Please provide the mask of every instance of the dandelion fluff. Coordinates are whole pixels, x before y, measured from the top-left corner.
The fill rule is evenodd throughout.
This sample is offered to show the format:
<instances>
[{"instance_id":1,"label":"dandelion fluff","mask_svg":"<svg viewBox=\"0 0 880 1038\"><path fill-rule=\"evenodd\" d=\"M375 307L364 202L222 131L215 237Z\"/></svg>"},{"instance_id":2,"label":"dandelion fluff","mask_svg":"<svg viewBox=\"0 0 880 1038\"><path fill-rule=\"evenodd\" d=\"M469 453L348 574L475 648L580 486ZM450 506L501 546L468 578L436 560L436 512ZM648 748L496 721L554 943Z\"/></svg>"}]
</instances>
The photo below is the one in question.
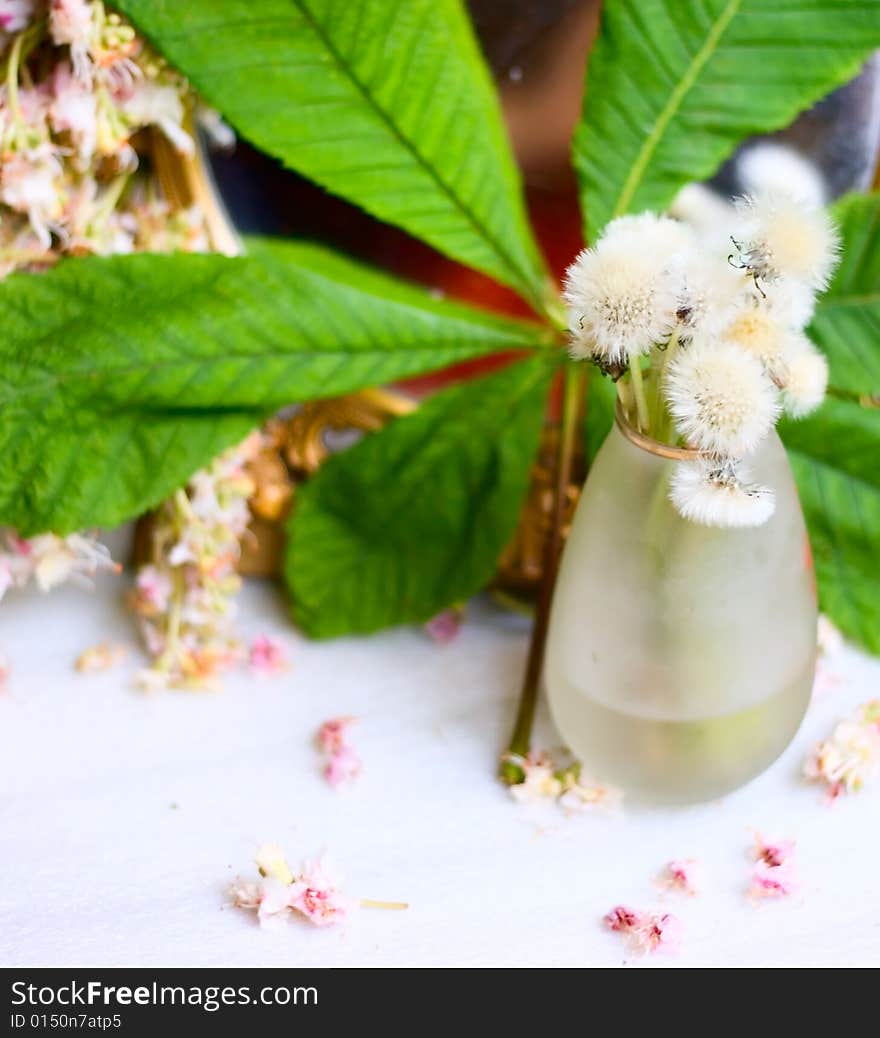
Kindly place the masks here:
<instances>
[{"instance_id":1,"label":"dandelion fluff","mask_svg":"<svg viewBox=\"0 0 880 1038\"><path fill-rule=\"evenodd\" d=\"M738 226L733 236L737 244L740 262L758 277L771 283L781 278L791 278L817 290L825 289L838 258L839 238L830 218L824 210L810 205L779 191L767 191L737 199Z\"/></svg>"},{"instance_id":2,"label":"dandelion fluff","mask_svg":"<svg viewBox=\"0 0 880 1038\"><path fill-rule=\"evenodd\" d=\"M795 279L783 277L763 286L763 295L757 291L753 291L752 298L753 303L769 312L779 323L796 330L802 330L810 323L815 309L815 291L807 285Z\"/></svg>"},{"instance_id":3,"label":"dandelion fluff","mask_svg":"<svg viewBox=\"0 0 880 1038\"><path fill-rule=\"evenodd\" d=\"M649 253L661 265L671 265L679 255L694 250L696 240L694 230L687 224L672 218L647 211L639 214L619 217L608 224L600 239L599 246L614 244Z\"/></svg>"},{"instance_id":4,"label":"dandelion fluff","mask_svg":"<svg viewBox=\"0 0 880 1038\"><path fill-rule=\"evenodd\" d=\"M775 388L765 374L761 362L734 343L700 339L678 354L669 367L664 384L665 395L677 429L687 442L700 449L721 455L739 457L752 452L773 426L780 411Z\"/></svg>"},{"instance_id":5,"label":"dandelion fluff","mask_svg":"<svg viewBox=\"0 0 880 1038\"><path fill-rule=\"evenodd\" d=\"M827 361L823 354L813 346L805 336L801 336L802 343L800 348L793 350L787 359L786 368L782 383L782 400L785 411L793 417L797 418L805 416L820 406L825 397L829 374Z\"/></svg>"},{"instance_id":6,"label":"dandelion fluff","mask_svg":"<svg viewBox=\"0 0 880 1038\"><path fill-rule=\"evenodd\" d=\"M736 171L746 193L776 192L786 194L816 209L826 203L826 190L822 176L815 165L791 147L777 142L763 141L746 149L737 161Z\"/></svg>"},{"instance_id":7,"label":"dandelion fluff","mask_svg":"<svg viewBox=\"0 0 880 1038\"><path fill-rule=\"evenodd\" d=\"M743 309L724 331L724 338L734 343L759 360L767 373L776 381L781 378L786 366L786 359L789 353L799 348L802 335L781 324L776 318L773 311L759 306L750 306Z\"/></svg>"},{"instance_id":8,"label":"dandelion fluff","mask_svg":"<svg viewBox=\"0 0 880 1038\"><path fill-rule=\"evenodd\" d=\"M677 463L670 478L669 495L672 503L681 516L689 520L704 525L731 528L753 527L761 525L769 519L775 510L775 496L772 489L749 482L746 474L738 469L734 463L703 460Z\"/></svg>"},{"instance_id":9,"label":"dandelion fluff","mask_svg":"<svg viewBox=\"0 0 880 1038\"><path fill-rule=\"evenodd\" d=\"M569 307L570 350L573 357L581 359L592 358L604 364L626 364L631 356L648 352L652 345L668 338L674 323L677 295L675 276L664 258L645 246L633 223L625 230L612 231L592 249L582 251L567 271L563 295Z\"/></svg>"},{"instance_id":10,"label":"dandelion fluff","mask_svg":"<svg viewBox=\"0 0 880 1038\"><path fill-rule=\"evenodd\" d=\"M710 251L698 247L687 253L681 255L678 261L680 284L676 315L682 339L689 339L698 334L704 337L716 337L721 334L748 300L744 292L744 279L742 273Z\"/></svg>"}]
</instances>

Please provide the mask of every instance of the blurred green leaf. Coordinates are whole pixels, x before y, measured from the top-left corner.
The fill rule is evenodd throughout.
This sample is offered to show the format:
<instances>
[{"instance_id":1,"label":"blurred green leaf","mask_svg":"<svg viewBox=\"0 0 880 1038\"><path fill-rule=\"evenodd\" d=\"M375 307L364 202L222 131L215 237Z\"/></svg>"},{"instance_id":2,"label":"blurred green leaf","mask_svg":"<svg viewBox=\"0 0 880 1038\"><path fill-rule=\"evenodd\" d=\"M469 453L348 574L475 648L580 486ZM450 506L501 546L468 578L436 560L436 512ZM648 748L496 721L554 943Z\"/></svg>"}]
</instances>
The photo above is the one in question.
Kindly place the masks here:
<instances>
[{"instance_id":1,"label":"blurred green leaf","mask_svg":"<svg viewBox=\"0 0 880 1038\"><path fill-rule=\"evenodd\" d=\"M289 527L285 571L296 621L309 635L320 637L369 632L397 624L426 621L443 609L472 595L491 579L499 555L514 533L539 439L549 381L562 355L536 358L512 364L497 373L438 392L415 411L331 459L298 492Z\"/></svg>"},{"instance_id":2,"label":"blurred green leaf","mask_svg":"<svg viewBox=\"0 0 880 1038\"><path fill-rule=\"evenodd\" d=\"M546 332L536 325L507 320L434 298L312 246L253 241L250 258L186 255L139 255L68 260L42 275L15 274L0 284L0 449L5 460L0 475L0 519L27 534L48 530L64 533L88 526L111 526L156 505L198 469L277 409L295 401L339 395L511 347L530 348L541 344Z\"/></svg>"}]
</instances>

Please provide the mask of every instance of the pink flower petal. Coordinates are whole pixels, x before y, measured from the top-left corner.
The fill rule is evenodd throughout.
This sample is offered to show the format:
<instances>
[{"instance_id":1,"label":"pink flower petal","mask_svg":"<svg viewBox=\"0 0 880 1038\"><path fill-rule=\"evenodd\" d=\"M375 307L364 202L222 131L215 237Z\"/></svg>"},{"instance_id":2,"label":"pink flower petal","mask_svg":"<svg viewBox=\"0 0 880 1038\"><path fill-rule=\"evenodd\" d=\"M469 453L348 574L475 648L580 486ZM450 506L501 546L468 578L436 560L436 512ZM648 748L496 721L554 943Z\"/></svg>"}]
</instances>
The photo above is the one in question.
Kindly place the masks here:
<instances>
[{"instance_id":1,"label":"pink flower petal","mask_svg":"<svg viewBox=\"0 0 880 1038\"><path fill-rule=\"evenodd\" d=\"M348 715L328 720L322 724L318 731L316 738L319 749L328 754L336 753L347 745L348 729L356 719Z\"/></svg>"},{"instance_id":2,"label":"pink flower petal","mask_svg":"<svg viewBox=\"0 0 880 1038\"><path fill-rule=\"evenodd\" d=\"M603 918L604 925L609 929L616 932L629 932L642 925L646 918L644 913L625 905L618 905L611 909Z\"/></svg>"},{"instance_id":3,"label":"pink flower petal","mask_svg":"<svg viewBox=\"0 0 880 1038\"><path fill-rule=\"evenodd\" d=\"M605 927L620 934L624 939L629 950L636 953L652 953L657 951L674 952L679 949L683 934L683 927L679 918L669 913L644 912L619 904L603 917Z\"/></svg>"},{"instance_id":4,"label":"pink flower petal","mask_svg":"<svg viewBox=\"0 0 880 1038\"><path fill-rule=\"evenodd\" d=\"M455 640L459 633L464 617L464 610L460 607L452 607L436 615L424 625L424 629L432 639L439 644L448 644Z\"/></svg>"},{"instance_id":5,"label":"pink flower petal","mask_svg":"<svg viewBox=\"0 0 880 1038\"><path fill-rule=\"evenodd\" d=\"M278 642L266 635L259 635L254 640L249 651L249 664L252 672L264 677L278 674L287 668L287 662L285 652Z\"/></svg>"},{"instance_id":6,"label":"pink flower petal","mask_svg":"<svg viewBox=\"0 0 880 1038\"><path fill-rule=\"evenodd\" d=\"M796 844L790 840L780 840L766 841L758 834L755 838L755 842L753 846L753 855L756 862L762 862L769 867L778 867L790 863L793 858Z\"/></svg>"},{"instance_id":7,"label":"pink flower petal","mask_svg":"<svg viewBox=\"0 0 880 1038\"><path fill-rule=\"evenodd\" d=\"M345 746L330 755L325 767L324 774L328 782L335 787L349 784L358 778L362 770L362 762L354 750L349 747Z\"/></svg>"},{"instance_id":8,"label":"pink flower petal","mask_svg":"<svg viewBox=\"0 0 880 1038\"><path fill-rule=\"evenodd\" d=\"M771 866L762 861L755 863L752 875L752 883L748 893L754 899L779 898L789 896L797 891L798 886L792 865Z\"/></svg>"},{"instance_id":9,"label":"pink flower petal","mask_svg":"<svg viewBox=\"0 0 880 1038\"><path fill-rule=\"evenodd\" d=\"M699 863L694 859L674 859L667 864L660 878L660 885L667 889L684 893L690 896L696 895L699 891L702 884L702 869Z\"/></svg>"},{"instance_id":10,"label":"pink flower petal","mask_svg":"<svg viewBox=\"0 0 880 1038\"><path fill-rule=\"evenodd\" d=\"M338 889L323 859L318 858L304 867L300 877L288 888L288 903L290 908L304 916L308 921L317 926L327 926L340 924L357 906L357 902L344 896Z\"/></svg>"},{"instance_id":11,"label":"pink flower petal","mask_svg":"<svg viewBox=\"0 0 880 1038\"><path fill-rule=\"evenodd\" d=\"M787 897L794 893L798 888L794 861L795 845L792 840L766 840L757 834L752 849L752 856L754 860L749 896L752 900Z\"/></svg>"}]
</instances>

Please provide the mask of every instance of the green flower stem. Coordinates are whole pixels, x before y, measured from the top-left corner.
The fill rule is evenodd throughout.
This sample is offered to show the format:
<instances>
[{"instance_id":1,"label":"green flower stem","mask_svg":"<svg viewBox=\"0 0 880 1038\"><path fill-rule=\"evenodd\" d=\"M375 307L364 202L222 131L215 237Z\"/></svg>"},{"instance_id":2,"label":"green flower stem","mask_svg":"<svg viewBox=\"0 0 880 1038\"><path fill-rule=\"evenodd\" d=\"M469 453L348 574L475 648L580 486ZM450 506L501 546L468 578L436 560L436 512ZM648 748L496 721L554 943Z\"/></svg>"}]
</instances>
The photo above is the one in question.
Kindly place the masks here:
<instances>
[{"instance_id":1,"label":"green flower stem","mask_svg":"<svg viewBox=\"0 0 880 1038\"><path fill-rule=\"evenodd\" d=\"M15 123L21 123L22 119L18 94L19 76L22 66L40 39L45 25L45 20L33 25L15 36L7 61L5 73L5 80L7 88L7 101L9 109Z\"/></svg>"},{"instance_id":2,"label":"green flower stem","mask_svg":"<svg viewBox=\"0 0 880 1038\"><path fill-rule=\"evenodd\" d=\"M666 349L662 354L656 374L657 404L657 438L663 442L672 442L673 428L671 418L663 400L662 391L663 382L669 366L679 350L680 342L679 334L676 330L670 338Z\"/></svg>"},{"instance_id":3,"label":"green flower stem","mask_svg":"<svg viewBox=\"0 0 880 1038\"><path fill-rule=\"evenodd\" d=\"M180 567L173 567L171 571L172 585L165 642L165 646L153 669L163 672L172 671L179 654L183 603L186 591L184 573ZM172 497L177 514L177 530L178 536L188 522L194 518L189 498L185 489L179 488Z\"/></svg>"},{"instance_id":4,"label":"green flower stem","mask_svg":"<svg viewBox=\"0 0 880 1038\"><path fill-rule=\"evenodd\" d=\"M115 178L105 189L96 205L89 222L91 229L95 231L102 229L114 211L131 177L128 172Z\"/></svg>"},{"instance_id":5,"label":"green flower stem","mask_svg":"<svg viewBox=\"0 0 880 1038\"><path fill-rule=\"evenodd\" d=\"M650 433L650 415L645 392L644 381L639 358L633 358L629 368L631 385L636 404L637 416L637 423L640 431L646 434Z\"/></svg>"},{"instance_id":6,"label":"green flower stem","mask_svg":"<svg viewBox=\"0 0 880 1038\"><path fill-rule=\"evenodd\" d=\"M500 777L508 786L523 782L524 774L518 760L528 755L543 666L550 611L562 545L562 530L567 491L570 481L581 405L585 398L586 371L584 366L569 363L564 372L563 408L556 465L552 523L545 550L543 573L517 716L507 753L502 758Z\"/></svg>"},{"instance_id":7,"label":"green flower stem","mask_svg":"<svg viewBox=\"0 0 880 1038\"><path fill-rule=\"evenodd\" d=\"M15 122L21 121L21 113L18 95L18 76L21 59L22 48L25 34L20 34L15 38L10 51L6 74L7 98L9 110Z\"/></svg>"}]
</instances>

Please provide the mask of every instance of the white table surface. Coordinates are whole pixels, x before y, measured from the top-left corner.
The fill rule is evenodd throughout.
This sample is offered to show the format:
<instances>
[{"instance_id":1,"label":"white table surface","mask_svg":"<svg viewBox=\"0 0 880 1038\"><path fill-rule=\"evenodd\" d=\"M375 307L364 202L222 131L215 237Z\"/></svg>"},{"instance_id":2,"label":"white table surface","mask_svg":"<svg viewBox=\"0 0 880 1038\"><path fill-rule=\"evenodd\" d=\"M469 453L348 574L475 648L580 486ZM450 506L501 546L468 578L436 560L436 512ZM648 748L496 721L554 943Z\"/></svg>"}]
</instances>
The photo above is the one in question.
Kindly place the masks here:
<instances>
[{"instance_id":1,"label":"white table surface","mask_svg":"<svg viewBox=\"0 0 880 1038\"><path fill-rule=\"evenodd\" d=\"M122 602L123 580L103 577L93 593L74 588L10 594L0 607L0 647L12 660L14 671L0 702L0 965L530 965L534 966L880 964L880 784L831 806L798 776L807 749L856 704L880 693L880 663L846 649L829 663L839 680L814 701L795 743L768 773L725 801L686 809L624 809L618 816L566 816L552 803L523 808L493 778L495 761L508 731L527 642L526 632L484 604L473 606L458 641L441 648L416 630L402 629L370 638L310 644L287 623L282 603L271 586L252 582L242 594L242 629L249 636L266 631L284 640L292 665L285 676L258 681L243 673L229 679L223 693L139 693L130 685L140 654L101 675L77 675L72 663L82 650L104 639L136 645ZM320 929L296 921L278 931L259 930L253 916L225 905L224 889L236 873L252 875L254 849L269 839L285 846L293 864L326 848L341 868L352 895L410 902L407 912L362 910L341 929ZM647 908L661 903L653 881L665 862L676 857L699 857L707 870L706 890L696 898L667 896L663 903L682 918L686 932L680 955L632 959L600 924L602 914L619 901ZM747 895L751 830L796 840L802 892L791 899L751 907ZM366 768L359 784L345 793L324 782L312 738L321 721L345 713L359 716L355 738ZM544 716L538 742L557 742Z\"/></svg>"}]
</instances>

